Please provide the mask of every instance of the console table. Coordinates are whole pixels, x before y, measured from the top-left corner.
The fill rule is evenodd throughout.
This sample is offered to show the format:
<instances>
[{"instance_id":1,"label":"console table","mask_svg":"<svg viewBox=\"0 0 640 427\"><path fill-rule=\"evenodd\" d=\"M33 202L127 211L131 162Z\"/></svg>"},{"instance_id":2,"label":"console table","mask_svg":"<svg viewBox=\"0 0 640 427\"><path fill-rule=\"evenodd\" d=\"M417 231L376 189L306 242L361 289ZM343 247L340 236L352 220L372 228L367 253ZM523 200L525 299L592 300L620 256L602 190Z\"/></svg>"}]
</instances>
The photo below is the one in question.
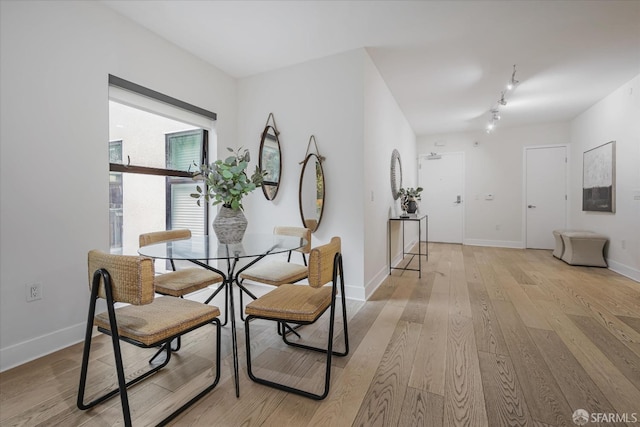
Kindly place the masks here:
<instances>
[{"instance_id":1,"label":"console table","mask_svg":"<svg viewBox=\"0 0 640 427\"><path fill-rule=\"evenodd\" d=\"M421 261L423 256L428 260L428 216L425 214L409 214L406 216L398 216L389 218L388 223L388 236L389 270L389 275L395 269L415 271L419 271L419 277L421 277ZM400 221L402 224L402 243L403 259L404 261L405 255L411 255L412 257L405 267L393 267L391 263L391 225L393 221ZM405 252L405 222L417 222L418 226L418 253L409 252ZM422 222L424 219L425 233L425 239L424 243L426 243L425 253L422 253L421 249L422 243L421 238ZM408 267L413 259L417 254L418 258L418 269Z\"/></svg>"}]
</instances>

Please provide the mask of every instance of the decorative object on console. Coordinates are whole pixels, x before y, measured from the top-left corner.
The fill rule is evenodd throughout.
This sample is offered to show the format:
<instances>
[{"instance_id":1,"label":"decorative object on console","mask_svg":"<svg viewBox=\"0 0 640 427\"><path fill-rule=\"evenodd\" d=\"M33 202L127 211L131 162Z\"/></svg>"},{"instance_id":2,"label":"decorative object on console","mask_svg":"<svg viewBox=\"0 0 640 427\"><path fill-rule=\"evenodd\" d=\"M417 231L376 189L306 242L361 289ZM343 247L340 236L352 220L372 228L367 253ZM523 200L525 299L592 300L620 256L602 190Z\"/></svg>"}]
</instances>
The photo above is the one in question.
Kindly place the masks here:
<instances>
[{"instance_id":1,"label":"decorative object on console","mask_svg":"<svg viewBox=\"0 0 640 427\"><path fill-rule=\"evenodd\" d=\"M411 187L407 188L400 188L399 193L401 200L402 210L410 214L415 214L418 206L416 202L421 200L420 192L424 191L422 187L414 188Z\"/></svg>"},{"instance_id":2,"label":"decorative object on console","mask_svg":"<svg viewBox=\"0 0 640 427\"><path fill-rule=\"evenodd\" d=\"M309 229L313 232L317 230L321 221L324 209L325 191L325 183L322 163L326 158L320 155L314 135L311 135L308 144L305 159L301 162L302 168L299 184L299 208L302 221L304 227ZM312 141L315 148L315 153L309 153Z\"/></svg>"},{"instance_id":3,"label":"decorative object on console","mask_svg":"<svg viewBox=\"0 0 640 427\"><path fill-rule=\"evenodd\" d=\"M273 113L270 112L261 137L259 156L259 169L265 172L264 178L262 184L262 190L267 200L273 200L276 196L278 191L280 180L282 167L281 156L281 149L279 139L279 132L276 125ZM268 124L271 120L272 125Z\"/></svg>"},{"instance_id":4,"label":"decorative object on console","mask_svg":"<svg viewBox=\"0 0 640 427\"><path fill-rule=\"evenodd\" d=\"M616 153L615 148L615 142L614 140L584 152L583 157L583 200L582 211L594 211L615 213L615 177L616 173L615 164Z\"/></svg>"},{"instance_id":5,"label":"decorative object on console","mask_svg":"<svg viewBox=\"0 0 640 427\"><path fill-rule=\"evenodd\" d=\"M248 150L240 148L236 151L228 147L228 150L234 154L223 160L218 160L208 165L202 165L193 178L197 181L203 180L205 184L204 190L200 185L195 186L197 193L192 193L191 197L196 198L199 206L202 197L207 202L211 202L213 206L223 204L213 223L214 231L220 242L224 244L237 243L241 241L247 226L247 221L243 213L242 198L257 188L262 182L265 173L257 165L252 177L248 178L246 171L250 157Z\"/></svg>"}]
</instances>

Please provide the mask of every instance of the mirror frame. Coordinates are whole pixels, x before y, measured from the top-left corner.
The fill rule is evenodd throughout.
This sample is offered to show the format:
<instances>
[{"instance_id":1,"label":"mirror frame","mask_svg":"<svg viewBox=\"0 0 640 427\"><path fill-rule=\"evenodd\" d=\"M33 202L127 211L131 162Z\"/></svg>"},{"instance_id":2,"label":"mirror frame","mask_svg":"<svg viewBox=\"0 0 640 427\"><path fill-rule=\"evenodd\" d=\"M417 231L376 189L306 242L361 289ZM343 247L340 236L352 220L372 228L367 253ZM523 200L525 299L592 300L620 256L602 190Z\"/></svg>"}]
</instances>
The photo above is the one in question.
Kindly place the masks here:
<instances>
[{"instance_id":1,"label":"mirror frame","mask_svg":"<svg viewBox=\"0 0 640 427\"><path fill-rule=\"evenodd\" d=\"M261 141L259 149L258 157L259 165L260 170L264 170L263 165L263 150L265 141L269 135L269 137L274 136L275 143L277 144L279 156L279 178L277 183L275 183L275 191L271 197L270 196L265 188L266 186L264 180L261 186L264 195L266 199L271 201L274 200L277 195L279 189L282 173L282 152L281 147L278 136L279 132L272 125L267 125L264 129L261 137ZM273 130L273 135L269 134L269 130ZM268 139L273 140L272 137Z\"/></svg>"},{"instance_id":2,"label":"mirror frame","mask_svg":"<svg viewBox=\"0 0 640 427\"><path fill-rule=\"evenodd\" d=\"M302 172L301 170L299 185L299 209L303 227L310 228L311 232L315 232L318 228L321 222L323 215L325 205L326 193L326 189L324 171L322 167L322 163L320 157L314 153L308 154L303 163ZM315 163L319 166L322 173L322 185L323 191L322 204L315 228L308 227L308 226L305 222L302 200L302 189L304 174L308 164L313 157L316 161Z\"/></svg>"},{"instance_id":3,"label":"mirror frame","mask_svg":"<svg viewBox=\"0 0 640 427\"><path fill-rule=\"evenodd\" d=\"M402 187L402 169L400 157L400 154L397 149L394 149L391 158L390 173L391 191L393 199L396 200L398 199L400 195L399 191ZM399 175L399 180L396 179L397 175ZM395 167L397 163L398 168Z\"/></svg>"}]
</instances>

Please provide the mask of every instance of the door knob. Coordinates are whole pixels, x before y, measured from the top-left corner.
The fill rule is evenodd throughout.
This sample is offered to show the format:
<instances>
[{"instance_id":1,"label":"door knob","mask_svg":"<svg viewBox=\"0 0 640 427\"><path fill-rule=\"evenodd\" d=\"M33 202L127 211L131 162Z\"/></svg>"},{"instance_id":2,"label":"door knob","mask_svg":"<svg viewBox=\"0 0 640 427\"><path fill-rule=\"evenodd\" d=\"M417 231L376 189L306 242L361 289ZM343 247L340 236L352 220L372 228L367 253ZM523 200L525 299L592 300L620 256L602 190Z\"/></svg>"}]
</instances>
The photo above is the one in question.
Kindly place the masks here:
<instances>
[{"instance_id":1,"label":"door knob","mask_svg":"<svg viewBox=\"0 0 640 427\"><path fill-rule=\"evenodd\" d=\"M536 206L534 205L528 205L528 208L536 208Z\"/></svg>"},{"instance_id":2,"label":"door knob","mask_svg":"<svg viewBox=\"0 0 640 427\"><path fill-rule=\"evenodd\" d=\"M458 195L457 196L456 202L455 200L454 203L459 204L461 203L461 197L462 196Z\"/></svg>"}]
</instances>

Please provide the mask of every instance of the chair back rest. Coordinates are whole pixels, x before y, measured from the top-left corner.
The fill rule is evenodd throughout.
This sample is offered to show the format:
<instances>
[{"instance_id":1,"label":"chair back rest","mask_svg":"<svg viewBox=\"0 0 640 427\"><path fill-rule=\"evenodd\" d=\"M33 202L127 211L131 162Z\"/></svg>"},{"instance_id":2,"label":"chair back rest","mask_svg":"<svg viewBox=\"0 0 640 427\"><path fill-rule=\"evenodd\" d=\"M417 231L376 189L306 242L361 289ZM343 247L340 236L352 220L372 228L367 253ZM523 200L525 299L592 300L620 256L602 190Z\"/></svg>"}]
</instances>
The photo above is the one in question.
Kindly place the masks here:
<instances>
[{"instance_id":1,"label":"chair back rest","mask_svg":"<svg viewBox=\"0 0 640 427\"><path fill-rule=\"evenodd\" d=\"M276 226L274 229L274 234L278 235L282 235L298 237L306 239L307 244L300 248L295 250L304 254L309 254L311 250L311 230L307 228L302 227L280 226Z\"/></svg>"},{"instance_id":2,"label":"chair back rest","mask_svg":"<svg viewBox=\"0 0 640 427\"><path fill-rule=\"evenodd\" d=\"M311 287L318 288L333 280L334 264L335 256L341 252L341 239L338 237L333 237L329 243L315 248L311 250L309 258L309 267L308 282Z\"/></svg>"},{"instance_id":3,"label":"chair back rest","mask_svg":"<svg viewBox=\"0 0 640 427\"><path fill-rule=\"evenodd\" d=\"M174 240L188 239L191 238L191 231L188 229L176 229L174 230L169 230L146 233L139 236L139 246L141 247L149 245L156 243Z\"/></svg>"},{"instance_id":4,"label":"chair back rest","mask_svg":"<svg viewBox=\"0 0 640 427\"><path fill-rule=\"evenodd\" d=\"M154 298L154 265L152 259L139 256L115 255L92 249L88 254L88 264L89 284L90 290L93 283L94 274L97 270L104 269L109 273L114 301L137 305L150 304ZM100 276L100 283L98 293L99 297L106 299L106 293L102 276Z\"/></svg>"}]
</instances>

